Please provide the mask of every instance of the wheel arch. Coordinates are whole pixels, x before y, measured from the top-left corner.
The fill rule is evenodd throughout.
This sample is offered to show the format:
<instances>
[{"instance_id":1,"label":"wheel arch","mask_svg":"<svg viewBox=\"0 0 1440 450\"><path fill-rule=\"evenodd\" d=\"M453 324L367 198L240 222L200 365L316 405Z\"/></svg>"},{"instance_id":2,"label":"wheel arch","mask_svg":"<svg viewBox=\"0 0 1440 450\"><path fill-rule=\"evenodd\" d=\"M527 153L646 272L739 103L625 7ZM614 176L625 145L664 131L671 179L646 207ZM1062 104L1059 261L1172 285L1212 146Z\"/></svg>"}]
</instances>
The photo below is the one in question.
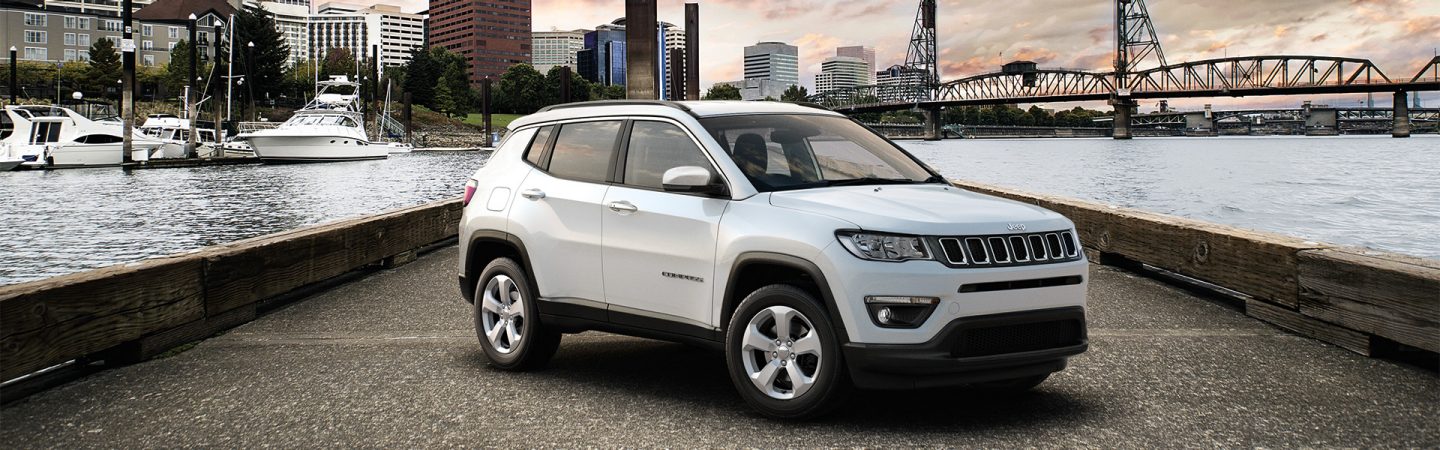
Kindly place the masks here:
<instances>
[{"instance_id":1,"label":"wheel arch","mask_svg":"<svg viewBox=\"0 0 1440 450\"><path fill-rule=\"evenodd\" d=\"M467 248L465 272L462 276L461 291L463 298L473 304L476 279L489 262L502 257L509 257L519 263L525 272L531 291L539 295L539 291L529 257L523 241L511 234L494 230L478 230L470 235Z\"/></svg>"},{"instance_id":2,"label":"wheel arch","mask_svg":"<svg viewBox=\"0 0 1440 450\"><path fill-rule=\"evenodd\" d=\"M746 295L766 285L778 283L790 284L815 295L822 301L821 307L829 314L835 334L841 344L848 342L848 333L825 274L817 265L803 258L779 253L757 251L740 254L732 265L722 299L720 329L727 330L735 311Z\"/></svg>"}]
</instances>

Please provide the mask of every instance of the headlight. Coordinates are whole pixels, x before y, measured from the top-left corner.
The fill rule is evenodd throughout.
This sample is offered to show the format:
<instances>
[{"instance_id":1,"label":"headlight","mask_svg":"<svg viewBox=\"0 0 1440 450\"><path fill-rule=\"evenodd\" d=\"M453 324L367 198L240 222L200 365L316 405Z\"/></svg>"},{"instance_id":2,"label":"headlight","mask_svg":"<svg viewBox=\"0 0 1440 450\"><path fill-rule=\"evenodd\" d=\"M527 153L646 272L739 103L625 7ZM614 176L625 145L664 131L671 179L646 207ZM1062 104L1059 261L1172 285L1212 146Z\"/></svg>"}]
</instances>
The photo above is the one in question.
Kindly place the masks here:
<instances>
[{"instance_id":1,"label":"headlight","mask_svg":"<svg viewBox=\"0 0 1440 450\"><path fill-rule=\"evenodd\" d=\"M897 235L891 234L856 231L837 231L837 237L847 250L861 259L896 262L910 260L929 260L933 258L923 238L916 236Z\"/></svg>"}]
</instances>

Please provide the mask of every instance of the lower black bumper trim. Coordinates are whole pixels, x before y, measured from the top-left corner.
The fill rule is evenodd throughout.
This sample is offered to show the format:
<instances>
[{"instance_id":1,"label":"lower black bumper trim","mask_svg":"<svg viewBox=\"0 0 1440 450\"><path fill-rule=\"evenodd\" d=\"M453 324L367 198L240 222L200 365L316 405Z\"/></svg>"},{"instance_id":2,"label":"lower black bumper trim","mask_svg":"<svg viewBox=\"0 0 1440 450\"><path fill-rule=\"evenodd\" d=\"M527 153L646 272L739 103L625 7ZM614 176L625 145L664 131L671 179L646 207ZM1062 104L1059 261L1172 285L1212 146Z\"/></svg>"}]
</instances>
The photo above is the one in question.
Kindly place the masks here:
<instances>
[{"instance_id":1,"label":"lower black bumper trim","mask_svg":"<svg viewBox=\"0 0 1440 450\"><path fill-rule=\"evenodd\" d=\"M846 343L842 348L854 385L868 389L906 389L951 386L1032 376L1060 371L1066 367L1067 358L1082 353L1088 349L1088 342L1083 326L1077 340L1069 345L1046 349L981 356L957 357L953 351L964 330L978 326L1016 325L1067 319L1084 320L1084 309L1080 307L1064 308L963 318L951 322L928 342L917 344L880 344Z\"/></svg>"}]
</instances>

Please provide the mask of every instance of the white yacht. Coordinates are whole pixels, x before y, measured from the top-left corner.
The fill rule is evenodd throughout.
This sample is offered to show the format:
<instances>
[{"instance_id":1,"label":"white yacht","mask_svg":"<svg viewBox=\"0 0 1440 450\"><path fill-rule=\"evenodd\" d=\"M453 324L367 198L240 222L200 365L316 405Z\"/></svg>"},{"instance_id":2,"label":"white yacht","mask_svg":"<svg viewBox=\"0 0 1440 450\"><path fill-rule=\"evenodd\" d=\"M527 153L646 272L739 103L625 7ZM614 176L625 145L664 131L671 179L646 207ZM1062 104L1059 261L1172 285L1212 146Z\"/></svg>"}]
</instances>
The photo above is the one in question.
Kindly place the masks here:
<instances>
[{"instance_id":1,"label":"white yacht","mask_svg":"<svg viewBox=\"0 0 1440 450\"><path fill-rule=\"evenodd\" d=\"M168 158L184 158L190 130L190 121L170 114L150 114L143 124L139 126L138 130L146 135L164 142L162 146L150 155L151 159ZM218 145L215 130L207 128L197 128L197 154L202 155L213 155Z\"/></svg>"},{"instance_id":2,"label":"white yacht","mask_svg":"<svg viewBox=\"0 0 1440 450\"><path fill-rule=\"evenodd\" d=\"M359 84L349 81L343 76L334 76L331 80L317 83L317 97L287 121L272 129L254 131L237 136L246 140L263 163L321 162L384 159L388 157L389 149L386 145L372 145L365 131L358 96Z\"/></svg>"},{"instance_id":3,"label":"white yacht","mask_svg":"<svg viewBox=\"0 0 1440 450\"><path fill-rule=\"evenodd\" d=\"M66 107L23 105L4 107L5 121L9 122L10 132L0 140L0 159L6 160L21 159L20 168L55 168L115 166L123 163L123 134L121 124L107 119L92 120ZM132 161L145 161L152 152L164 144L160 140L137 133L132 133Z\"/></svg>"}]
</instances>

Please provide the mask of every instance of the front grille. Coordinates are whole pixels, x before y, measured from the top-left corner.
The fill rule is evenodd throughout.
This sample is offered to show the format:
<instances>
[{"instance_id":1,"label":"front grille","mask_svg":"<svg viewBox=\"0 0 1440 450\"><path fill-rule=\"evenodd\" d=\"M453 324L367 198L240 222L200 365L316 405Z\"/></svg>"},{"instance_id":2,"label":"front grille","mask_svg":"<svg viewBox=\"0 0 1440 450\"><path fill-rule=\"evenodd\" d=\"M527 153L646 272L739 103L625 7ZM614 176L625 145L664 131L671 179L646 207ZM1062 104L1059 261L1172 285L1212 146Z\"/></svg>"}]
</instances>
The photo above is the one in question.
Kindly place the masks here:
<instances>
[{"instance_id":1,"label":"front grille","mask_svg":"<svg viewBox=\"0 0 1440 450\"><path fill-rule=\"evenodd\" d=\"M964 329L958 332L951 356L960 357L974 357L1033 351L1067 347L1081 344L1083 340L1083 323L1079 320L1068 319L1009 325L1005 325Z\"/></svg>"},{"instance_id":2,"label":"front grille","mask_svg":"<svg viewBox=\"0 0 1440 450\"><path fill-rule=\"evenodd\" d=\"M938 238L938 247L943 251L944 261L953 266L978 267L990 267L1067 262L1081 259L1079 247L1073 232L1064 231L1002 235L974 236L950 236Z\"/></svg>"}]
</instances>

